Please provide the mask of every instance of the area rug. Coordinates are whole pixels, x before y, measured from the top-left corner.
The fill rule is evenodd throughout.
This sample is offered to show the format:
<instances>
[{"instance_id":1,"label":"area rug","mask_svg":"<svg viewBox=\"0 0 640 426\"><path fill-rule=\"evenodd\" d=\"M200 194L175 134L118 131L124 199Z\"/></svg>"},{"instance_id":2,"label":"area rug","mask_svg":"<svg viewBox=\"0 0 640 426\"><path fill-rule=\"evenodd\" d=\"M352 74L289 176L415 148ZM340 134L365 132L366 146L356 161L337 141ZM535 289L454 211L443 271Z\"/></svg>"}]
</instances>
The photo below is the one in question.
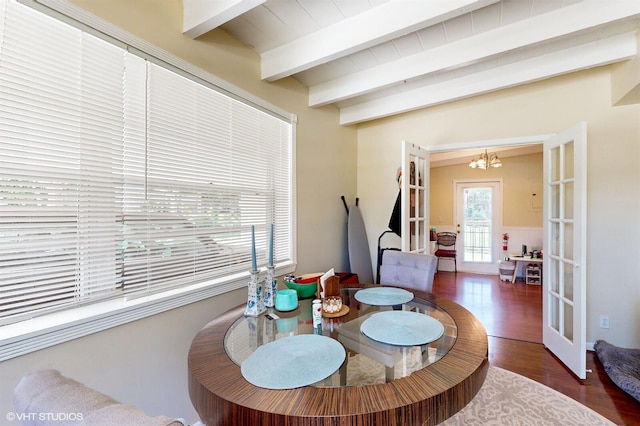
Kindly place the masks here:
<instances>
[{"instance_id":1,"label":"area rug","mask_svg":"<svg viewBox=\"0 0 640 426\"><path fill-rule=\"evenodd\" d=\"M583 425L587 426L614 425L611 421L569 397L526 377L494 366L490 366L484 384L474 399L456 414L440 424L444 426L493 426L502 425L525 426L570 426ZM347 384L376 384L385 382L384 366L358 354L350 358L347 370ZM418 346L410 351L405 362L396 364L395 369L401 376L409 374L422 368L422 355ZM430 352L429 356L436 355Z\"/></svg>"},{"instance_id":2,"label":"area rug","mask_svg":"<svg viewBox=\"0 0 640 426\"><path fill-rule=\"evenodd\" d=\"M594 426L615 424L589 408L570 398L550 388L525 377L497 367L490 366L485 382L475 398L459 412L441 424L445 426L468 425L531 425L568 426L585 425Z\"/></svg>"},{"instance_id":3,"label":"area rug","mask_svg":"<svg viewBox=\"0 0 640 426\"><path fill-rule=\"evenodd\" d=\"M603 340L598 340L594 345L595 351L607 374L616 385L640 402L640 349L622 348L611 344Z\"/></svg>"}]
</instances>

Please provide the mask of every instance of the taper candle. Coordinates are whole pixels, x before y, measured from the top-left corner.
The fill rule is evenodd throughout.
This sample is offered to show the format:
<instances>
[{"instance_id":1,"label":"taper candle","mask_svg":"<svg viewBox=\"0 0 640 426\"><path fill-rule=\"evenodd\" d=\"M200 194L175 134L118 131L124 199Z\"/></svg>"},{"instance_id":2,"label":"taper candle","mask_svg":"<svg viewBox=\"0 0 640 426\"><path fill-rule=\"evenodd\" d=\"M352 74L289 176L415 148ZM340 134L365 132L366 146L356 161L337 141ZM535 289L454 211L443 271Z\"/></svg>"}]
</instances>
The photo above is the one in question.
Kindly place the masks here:
<instances>
[{"instance_id":1,"label":"taper candle","mask_svg":"<svg viewBox=\"0 0 640 426\"><path fill-rule=\"evenodd\" d=\"M274 231L274 227L273 222L270 226L269 245L269 261L268 265L273 267L273 256L274 242L273 243L274 234L273 236Z\"/></svg>"},{"instance_id":2,"label":"taper candle","mask_svg":"<svg viewBox=\"0 0 640 426\"><path fill-rule=\"evenodd\" d=\"M251 245L252 265L252 271L257 271L256 253L255 242L255 230L253 224L251 227Z\"/></svg>"}]
</instances>

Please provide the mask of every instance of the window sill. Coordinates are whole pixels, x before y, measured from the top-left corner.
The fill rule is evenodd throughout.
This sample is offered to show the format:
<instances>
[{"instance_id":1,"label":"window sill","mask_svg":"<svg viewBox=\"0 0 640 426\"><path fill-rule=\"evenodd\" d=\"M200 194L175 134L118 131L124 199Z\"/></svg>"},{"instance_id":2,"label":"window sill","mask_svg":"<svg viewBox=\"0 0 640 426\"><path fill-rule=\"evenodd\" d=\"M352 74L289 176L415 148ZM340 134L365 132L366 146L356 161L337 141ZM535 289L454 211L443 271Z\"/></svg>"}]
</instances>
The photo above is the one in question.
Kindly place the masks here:
<instances>
[{"instance_id":1,"label":"window sill","mask_svg":"<svg viewBox=\"0 0 640 426\"><path fill-rule=\"evenodd\" d=\"M113 300L58 312L0 327L0 362L91 334L105 330L225 293L244 287L249 279L248 272L207 282L146 297L141 297L130 300ZM276 275L280 276L293 272L295 268L295 264L287 264L276 267Z\"/></svg>"}]
</instances>

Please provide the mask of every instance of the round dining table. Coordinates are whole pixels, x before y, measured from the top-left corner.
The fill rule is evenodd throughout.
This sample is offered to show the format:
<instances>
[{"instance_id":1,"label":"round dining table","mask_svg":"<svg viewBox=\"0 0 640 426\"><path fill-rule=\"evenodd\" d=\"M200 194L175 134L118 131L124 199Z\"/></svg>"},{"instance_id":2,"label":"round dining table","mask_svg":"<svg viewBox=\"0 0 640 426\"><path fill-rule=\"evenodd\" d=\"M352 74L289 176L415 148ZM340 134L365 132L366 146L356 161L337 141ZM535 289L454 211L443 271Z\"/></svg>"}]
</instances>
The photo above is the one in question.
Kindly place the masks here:
<instances>
[{"instance_id":1,"label":"round dining table","mask_svg":"<svg viewBox=\"0 0 640 426\"><path fill-rule=\"evenodd\" d=\"M244 304L229 310L203 327L193 339L188 355L188 373L190 398L203 423L207 425L316 426L330 425L387 426L436 425L455 414L473 399L483 384L489 367L487 334L479 320L470 312L453 301L422 291L407 288L413 295L413 299L390 306L362 303L355 294L362 289L376 287L371 285L356 284L340 290L345 308L340 312L322 317L322 328L313 326L311 299L301 299L297 310L282 313L271 309L256 317L244 316ZM252 385L242 374L241 365L259 347L283 338L301 334L320 334L337 340L344 348L345 360L336 372L318 382L288 389L274 389ZM443 332L439 338L425 344L410 346L390 345L373 340L361 332L362 323L376 313L395 310L414 312L433 318L442 324ZM287 362L276 356L273 362Z\"/></svg>"}]
</instances>

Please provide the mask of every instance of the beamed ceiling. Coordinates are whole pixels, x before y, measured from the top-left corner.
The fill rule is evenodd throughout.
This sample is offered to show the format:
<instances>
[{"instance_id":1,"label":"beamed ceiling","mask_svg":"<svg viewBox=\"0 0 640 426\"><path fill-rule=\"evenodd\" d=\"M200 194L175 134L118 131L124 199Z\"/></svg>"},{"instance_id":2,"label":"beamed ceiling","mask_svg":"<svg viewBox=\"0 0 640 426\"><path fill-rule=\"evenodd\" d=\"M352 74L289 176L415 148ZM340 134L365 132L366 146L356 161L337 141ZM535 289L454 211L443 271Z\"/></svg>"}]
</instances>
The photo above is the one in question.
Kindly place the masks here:
<instances>
[{"instance_id":1,"label":"beamed ceiling","mask_svg":"<svg viewBox=\"0 0 640 426\"><path fill-rule=\"evenodd\" d=\"M293 77L309 88L309 107L317 107L332 104L340 109L340 124L350 125L457 100L585 69L631 59L637 54L636 33L640 27L640 0L183 0L184 12L183 31L187 35L195 39L218 26L260 54L262 79L271 82L287 77Z\"/></svg>"}]
</instances>

